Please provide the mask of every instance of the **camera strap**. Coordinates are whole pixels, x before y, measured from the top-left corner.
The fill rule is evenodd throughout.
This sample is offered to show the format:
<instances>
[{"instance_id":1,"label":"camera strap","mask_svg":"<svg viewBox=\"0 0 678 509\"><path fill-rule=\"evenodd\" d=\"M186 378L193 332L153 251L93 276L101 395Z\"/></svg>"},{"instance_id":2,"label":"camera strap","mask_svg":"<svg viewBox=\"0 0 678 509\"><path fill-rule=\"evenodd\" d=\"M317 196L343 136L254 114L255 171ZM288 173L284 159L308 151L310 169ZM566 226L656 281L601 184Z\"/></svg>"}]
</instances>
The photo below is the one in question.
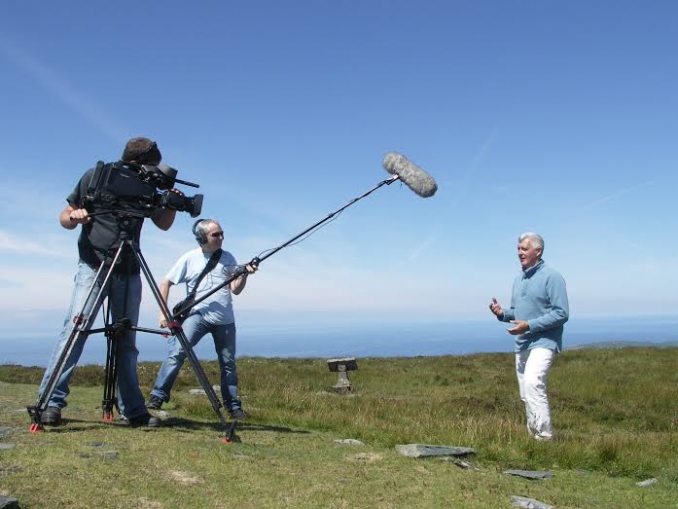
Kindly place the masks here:
<instances>
[{"instance_id":1,"label":"camera strap","mask_svg":"<svg viewBox=\"0 0 678 509\"><path fill-rule=\"evenodd\" d=\"M187 298L191 298L195 296L199 285L201 281L205 276L205 275L213 270L217 263L222 253L222 249L219 249L214 252L201 273L198 278L192 290L187 296Z\"/></svg>"}]
</instances>

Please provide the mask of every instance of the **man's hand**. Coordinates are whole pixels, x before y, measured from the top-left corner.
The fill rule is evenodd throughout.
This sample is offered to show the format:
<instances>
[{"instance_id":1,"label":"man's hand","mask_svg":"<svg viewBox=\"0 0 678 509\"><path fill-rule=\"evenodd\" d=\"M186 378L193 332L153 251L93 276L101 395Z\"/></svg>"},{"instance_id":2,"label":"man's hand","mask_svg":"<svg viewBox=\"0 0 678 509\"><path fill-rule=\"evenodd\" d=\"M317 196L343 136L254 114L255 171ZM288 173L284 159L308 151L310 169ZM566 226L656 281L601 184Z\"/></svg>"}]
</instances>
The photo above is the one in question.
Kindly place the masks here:
<instances>
[{"instance_id":1,"label":"man's hand","mask_svg":"<svg viewBox=\"0 0 678 509\"><path fill-rule=\"evenodd\" d=\"M161 311L159 315L159 326L162 328L167 328L169 323L165 316L163 312Z\"/></svg>"},{"instance_id":2,"label":"man's hand","mask_svg":"<svg viewBox=\"0 0 678 509\"><path fill-rule=\"evenodd\" d=\"M504 313L502 308L497 301L496 298L492 298L490 305L489 303L489 308L493 314L500 318L502 317Z\"/></svg>"},{"instance_id":3,"label":"man's hand","mask_svg":"<svg viewBox=\"0 0 678 509\"><path fill-rule=\"evenodd\" d=\"M512 335L520 335L529 332L529 322L522 320L512 320L510 323L514 324L514 327L506 330Z\"/></svg>"},{"instance_id":4,"label":"man's hand","mask_svg":"<svg viewBox=\"0 0 678 509\"><path fill-rule=\"evenodd\" d=\"M169 298L170 288L173 284L170 280L164 279L159 286L160 295L166 306ZM159 316L159 324L161 328L168 328L169 320L165 316L164 312L160 309ZM168 308L169 310L169 319L172 320L172 310Z\"/></svg>"},{"instance_id":5,"label":"man's hand","mask_svg":"<svg viewBox=\"0 0 678 509\"><path fill-rule=\"evenodd\" d=\"M69 204L62 211L59 216L59 222L62 227L69 230L75 229L78 224L88 224L93 219L89 216L89 212L84 208L77 208Z\"/></svg>"},{"instance_id":6,"label":"man's hand","mask_svg":"<svg viewBox=\"0 0 678 509\"><path fill-rule=\"evenodd\" d=\"M75 209L69 214L69 221L79 224L84 224L88 223L92 220L90 219L88 210L83 208Z\"/></svg>"}]
</instances>

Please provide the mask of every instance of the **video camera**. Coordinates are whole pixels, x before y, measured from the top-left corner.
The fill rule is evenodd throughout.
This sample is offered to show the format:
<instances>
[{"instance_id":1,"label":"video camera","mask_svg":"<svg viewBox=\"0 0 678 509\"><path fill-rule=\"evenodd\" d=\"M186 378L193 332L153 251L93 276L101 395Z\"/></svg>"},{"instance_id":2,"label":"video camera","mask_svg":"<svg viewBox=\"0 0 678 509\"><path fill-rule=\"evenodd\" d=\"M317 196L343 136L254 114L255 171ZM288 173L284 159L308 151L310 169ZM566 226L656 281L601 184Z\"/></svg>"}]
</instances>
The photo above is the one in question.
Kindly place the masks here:
<instances>
[{"instance_id":1,"label":"video camera","mask_svg":"<svg viewBox=\"0 0 678 509\"><path fill-rule=\"evenodd\" d=\"M84 202L85 208L89 205L94 205L114 211L124 211L140 213L147 217L157 208L165 208L190 213L191 217L196 217L200 215L202 207L203 195L199 193L192 197L181 196L171 191L177 182L196 188L200 185L176 179L177 170L166 165L140 165L125 162L107 163L99 161L91 177Z\"/></svg>"}]
</instances>

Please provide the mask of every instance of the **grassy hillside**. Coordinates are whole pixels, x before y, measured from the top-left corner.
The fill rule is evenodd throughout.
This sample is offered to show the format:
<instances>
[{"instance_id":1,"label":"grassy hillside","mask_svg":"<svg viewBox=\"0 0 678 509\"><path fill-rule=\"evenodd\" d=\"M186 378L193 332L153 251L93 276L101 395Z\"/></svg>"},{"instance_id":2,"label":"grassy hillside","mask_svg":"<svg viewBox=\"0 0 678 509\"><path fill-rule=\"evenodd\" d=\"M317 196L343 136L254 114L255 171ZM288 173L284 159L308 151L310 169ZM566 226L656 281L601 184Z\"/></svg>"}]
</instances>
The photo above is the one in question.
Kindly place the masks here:
<instances>
[{"instance_id":1,"label":"grassy hillside","mask_svg":"<svg viewBox=\"0 0 678 509\"><path fill-rule=\"evenodd\" d=\"M513 357L508 354L406 358L361 358L350 376L356 390L346 397L328 391L336 380L323 359L277 359L241 358L238 362L244 405L253 418L237 427L238 442L228 445L220 443L223 432L205 397L189 395L188 389L200 387L188 364L181 373L163 428L156 430L129 429L122 424L101 422L103 368L85 365L76 371L63 426L37 434L28 433L29 419L24 407L34 403L42 369L0 365L0 462L0 495L18 498L22 507L142 507L155 509L193 507L292 508L511 507L512 495L531 497L560 508L678 507L678 369L678 348L620 348L567 351L557 358L548 380L557 441L538 444L527 437L514 374ZM437 458L415 459L399 455L393 446L410 443L472 447L476 453L463 459L472 466L465 469ZM529 480L504 474L506 469L547 470L554 475L548 480ZM145 362L138 371L146 395L159 364ZM216 361L202 364L212 383L218 382ZM637 482L654 477L658 482L648 487L638 487ZM335 439L359 439L364 445L345 445Z\"/></svg>"}]
</instances>

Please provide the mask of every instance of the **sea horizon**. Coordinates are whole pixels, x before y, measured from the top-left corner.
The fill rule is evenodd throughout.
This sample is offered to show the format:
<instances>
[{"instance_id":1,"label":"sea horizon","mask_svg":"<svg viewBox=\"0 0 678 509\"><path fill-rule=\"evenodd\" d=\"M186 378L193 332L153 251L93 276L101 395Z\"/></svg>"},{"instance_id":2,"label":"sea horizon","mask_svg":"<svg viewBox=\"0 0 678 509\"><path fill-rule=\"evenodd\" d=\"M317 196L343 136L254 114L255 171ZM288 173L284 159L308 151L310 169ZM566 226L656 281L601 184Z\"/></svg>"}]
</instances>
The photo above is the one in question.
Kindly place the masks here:
<instances>
[{"instance_id":1,"label":"sea horizon","mask_svg":"<svg viewBox=\"0 0 678 509\"><path fill-rule=\"evenodd\" d=\"M238 325L237 357L296 358L390 357L408 357L454 355L465 355L477 353L513 353L513 337L506 332L507 324L490 319L425 323L358 323L350 325L316 325L302 326L291 324L257 328ZM589 346L618 345L678 346L678 316L674 317L588 318L571 319L566 325L563 342L563 351ZM14 338L0 337L0 364L45 367L56 340L56 333ZM157 362L163 360L167 351L167 339L161 335L137 332L138 362ZM86 344L78 365L104 365L106 358L106 342L103 334L92 334ZM208 335L193 349L200 360L216 360L212 338Z\"/></svg>"}]
</instances>

